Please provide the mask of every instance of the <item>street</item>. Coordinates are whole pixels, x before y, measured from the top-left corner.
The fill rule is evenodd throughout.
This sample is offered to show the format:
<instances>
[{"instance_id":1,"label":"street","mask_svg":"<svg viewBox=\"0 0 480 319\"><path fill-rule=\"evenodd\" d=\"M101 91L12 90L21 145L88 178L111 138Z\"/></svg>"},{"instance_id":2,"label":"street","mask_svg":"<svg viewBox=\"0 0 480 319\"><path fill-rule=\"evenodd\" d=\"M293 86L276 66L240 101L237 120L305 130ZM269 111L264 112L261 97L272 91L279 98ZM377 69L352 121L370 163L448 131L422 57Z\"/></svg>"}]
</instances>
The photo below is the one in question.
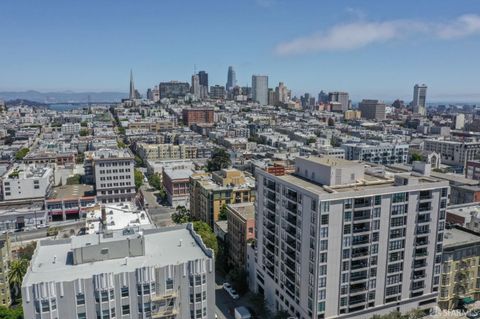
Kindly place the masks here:
<instances>
[{"instance_id":1,"label":"street","mask_svg":"<svg viewBox=\"0 0 480 319\"><path fill-rule=\"evenodd\" d=\"M241 297L237 300L235 300L224 290L223 285L225 280L217 271L215 278L215 296L216 300L215 311L219 319L234 319L234 308L240 306L245 306L250 309L254 309L250 301L251 294L247 293L239 296Z\"/></svg>"},{"instance_id":2,"label":"street","mask_svg":"<svg viewBox=\"0 0 480 319\"><path fill-rule=\"evenodd\" d=\"M155 193L158 192L146 182L141 186L141 190L144 196L147 209L149 214L152 219L152 222L157 226L167 226L172 225L171 214L175 212L175 208L163 206L158 203L157 195L156 197Z\"/></svg>"}]
</instances>

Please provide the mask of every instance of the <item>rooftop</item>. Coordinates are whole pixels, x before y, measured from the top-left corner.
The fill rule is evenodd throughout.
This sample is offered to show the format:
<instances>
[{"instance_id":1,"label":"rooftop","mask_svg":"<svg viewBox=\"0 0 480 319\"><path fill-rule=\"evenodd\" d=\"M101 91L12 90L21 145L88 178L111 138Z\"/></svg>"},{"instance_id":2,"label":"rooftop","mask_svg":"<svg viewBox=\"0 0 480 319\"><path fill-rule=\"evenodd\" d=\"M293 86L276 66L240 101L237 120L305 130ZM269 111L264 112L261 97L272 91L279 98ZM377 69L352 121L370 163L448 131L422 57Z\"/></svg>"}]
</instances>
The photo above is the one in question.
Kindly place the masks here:
<instances>
[{"instance_id":1,"label":"rooftop","mask_svg":"<svg viewBox=\"0 0 480 319\"><path fill-rule=\"evenodd\" d=\"M474 231L469 231L462 228L456 228L447 229L444 234L443 247L448 249L456 246L463 245L467 244L480 243L480 235L473 232Z\"/></svg>"},{"instance_id":2,"label":"rooftop","mask_svg":"<svg viewBox=\"0 0 480 319\"><path fill-rule=\"evenodd\" d=\"M151 223L149 216L145 211L138 209L133 203L125 202L124 203L106 204L102 205L98 204L96 206L90 207L85 209L86 213L86 226L88 234L94 234L101 231L102 221L102 208L105 208L105 219L103 222L106 230L116 230L123 229L127 227L147 226L152 224Z\"/></svg>"},{"instance_id":3,"label":"rooftop","mask_svg":"<svg viewBox=\"0 0 480 319\"><path fill-rule=\"evenodd\" d=\"M84 184L76 184L74 185L66 185L55 187L54 186L52 196L48 199L60 199L77 198L87 196L93 196L93 186Z\"/></svg>"},{"instance_id":4,"label":"rooftop","mask_svg":"<svg viewBox=\"0 0 480 319\"><path fill-rule=\"evenodd\" d=\"M254 203L250 202L245 202L243 203L230 204L226 206L230 208L230 209L238 213L242 218L246 220L255 218L255 210Z\"/></svg>"},{"instance_id":5,"label":"rooftop","mask_svg":"<svg viewBox=\"0 0 480 319\"><path fill-rule=\"evenodd\" d=\"M191 224L186 226L168 227L161 229L146 230L143 234L124 234L117 232L113 239L102 238L98 235L92 234L59 240L43 240L38 243L28 272L24 278L22 286L26 286L38 283L53 281L57 282L70 281L80 278L88 279L95 275L103 273L111 273L116 274L126 272L132 272L139 268L152 266L161 267L168 265L174 265L197 259L210 258L212 252L205 247L195 232L189 228ZM144 237L145 254L141 256L124 258L111 259L74 265L72 258L73 249L88 246L92 243L126 240L133 237L138 238L139 235Z\"/></svg>"}]
</instances>

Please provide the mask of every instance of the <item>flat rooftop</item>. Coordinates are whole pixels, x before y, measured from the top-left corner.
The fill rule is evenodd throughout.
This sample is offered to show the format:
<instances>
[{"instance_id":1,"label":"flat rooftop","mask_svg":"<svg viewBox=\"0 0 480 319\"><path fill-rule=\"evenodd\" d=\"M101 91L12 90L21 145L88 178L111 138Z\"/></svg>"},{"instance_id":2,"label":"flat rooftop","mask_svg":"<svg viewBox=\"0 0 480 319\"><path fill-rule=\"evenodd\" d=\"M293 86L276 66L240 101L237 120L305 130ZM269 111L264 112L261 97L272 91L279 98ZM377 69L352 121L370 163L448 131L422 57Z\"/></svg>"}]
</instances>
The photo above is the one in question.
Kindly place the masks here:
<instances>
[{"instance_id":1,"label":"flat rooftop","mask_svg":"<svg viewBox=\"0 0 480 319\"><path fill-rule=\"evenodd\" d=\"M193 236L192 232L185 226L179 226L147 231L143 234L145 242L145 255L136 257L128 257L125 263L125 258L111 259L74 265L72 258L72 249L90 243L98 242L99 235L87 235L75 237L70 239L54 240L44 240L39 242L35 251L29 270L24 278L22 286L28 286L37 283L55 281L55 282L70 281L80 278L88 279L97 274L106 273L118 274L125 272L132 272L139 268L152 266L161 267L168 265L174 265L196 259L210 258L205 249ZM112 240L125 240L132 236L137 237L143 235L137 234L131 235L119 235Z\"/></svg>"},{"instance_id":2,"label":"flat rooftop","mask_svg":"<svg viewBox=\"0 0 480 319\"><path fill-rule=\"evenodd\" d=\"M105 226L107 231L123 229L129 227L134 227L152 225L148 214L145 211L138 209L133 203L125 202L123 203L118 203L101 205L99 204L90 208L86 208L86 226L88 234L93 234L97 233L101 230L102 206L105 208L106 215Z\"/></svg>"},{"instance_id":3,"label":"flat rooftop","mask_svg":"<svg viewBox=\"0 0 480 319\"><path fill-rule=\"evenodd\" d=\"M480 235L458 228L452 228L450 229L446 229L444 235L443 247L446 248L453 247L461 245L477 243L480 243Z\"/></svg>"},{"instance_id":4,"label":"flat rooftop","mask_svg":"<svg viewBox=\"0 0 480 319\"><path fill-rule=\"evenodd\" d=\"M234 210L239 214L245 219L253 219L255 216L255 210L254 203L250 202L246 202L244 203L228 204L227 206Z\"/></svg>"},{"instance_id":5,"label":"flat rooftop","mask_svg":"<svg viewBox=\"0 0 480 319\"><path fill-rule=\"evenodd\" d=\"M79 184L73 185L66 185L55 187L53 189L52 195L49 199L61 199L76 198L88 196L94 196L93 189L93 185Z\"/></svg>"}]
</instances>

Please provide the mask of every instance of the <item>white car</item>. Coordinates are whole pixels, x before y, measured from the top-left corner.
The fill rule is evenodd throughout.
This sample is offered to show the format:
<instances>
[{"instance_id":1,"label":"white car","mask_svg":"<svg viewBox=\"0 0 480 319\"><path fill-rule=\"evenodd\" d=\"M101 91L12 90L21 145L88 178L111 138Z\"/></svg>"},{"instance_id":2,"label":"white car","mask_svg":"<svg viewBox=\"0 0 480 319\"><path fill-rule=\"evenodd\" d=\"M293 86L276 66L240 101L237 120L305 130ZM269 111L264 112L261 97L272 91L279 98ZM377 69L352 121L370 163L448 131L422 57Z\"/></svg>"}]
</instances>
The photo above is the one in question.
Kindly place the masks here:
<instances>
[{"instance_id":1,"label":"white car","mask_svg":"<svg viewBox=\"0 0 480 319\"><path fill-rule=\"evenodd\" d=\"M231 297L235 300L239 299L239 296L235 289L227 282L223 284L224 291L225 289Z\"/></svg>"}]
</instances>

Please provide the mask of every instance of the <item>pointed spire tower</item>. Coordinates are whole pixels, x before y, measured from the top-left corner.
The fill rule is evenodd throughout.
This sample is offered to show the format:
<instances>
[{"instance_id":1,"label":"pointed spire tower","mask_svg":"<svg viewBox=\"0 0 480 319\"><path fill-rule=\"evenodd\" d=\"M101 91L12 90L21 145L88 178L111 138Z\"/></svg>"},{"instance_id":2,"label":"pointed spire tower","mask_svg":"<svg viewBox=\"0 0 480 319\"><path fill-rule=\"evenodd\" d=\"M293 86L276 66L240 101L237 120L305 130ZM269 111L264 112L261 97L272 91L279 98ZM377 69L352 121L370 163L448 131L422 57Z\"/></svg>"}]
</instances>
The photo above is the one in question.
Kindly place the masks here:
<instances>
[{"instance_id":1,"label":"pointed spire tower","mask_svg":"<svg viewBox=\"0 0 480 319\"><path fill-rule=\"evenodd\" d=\"M129 99L132 100L136 98L134 83L133 78L133 72L131 69L130 74L130 86Z\"/></svg>"}]
</instances>

